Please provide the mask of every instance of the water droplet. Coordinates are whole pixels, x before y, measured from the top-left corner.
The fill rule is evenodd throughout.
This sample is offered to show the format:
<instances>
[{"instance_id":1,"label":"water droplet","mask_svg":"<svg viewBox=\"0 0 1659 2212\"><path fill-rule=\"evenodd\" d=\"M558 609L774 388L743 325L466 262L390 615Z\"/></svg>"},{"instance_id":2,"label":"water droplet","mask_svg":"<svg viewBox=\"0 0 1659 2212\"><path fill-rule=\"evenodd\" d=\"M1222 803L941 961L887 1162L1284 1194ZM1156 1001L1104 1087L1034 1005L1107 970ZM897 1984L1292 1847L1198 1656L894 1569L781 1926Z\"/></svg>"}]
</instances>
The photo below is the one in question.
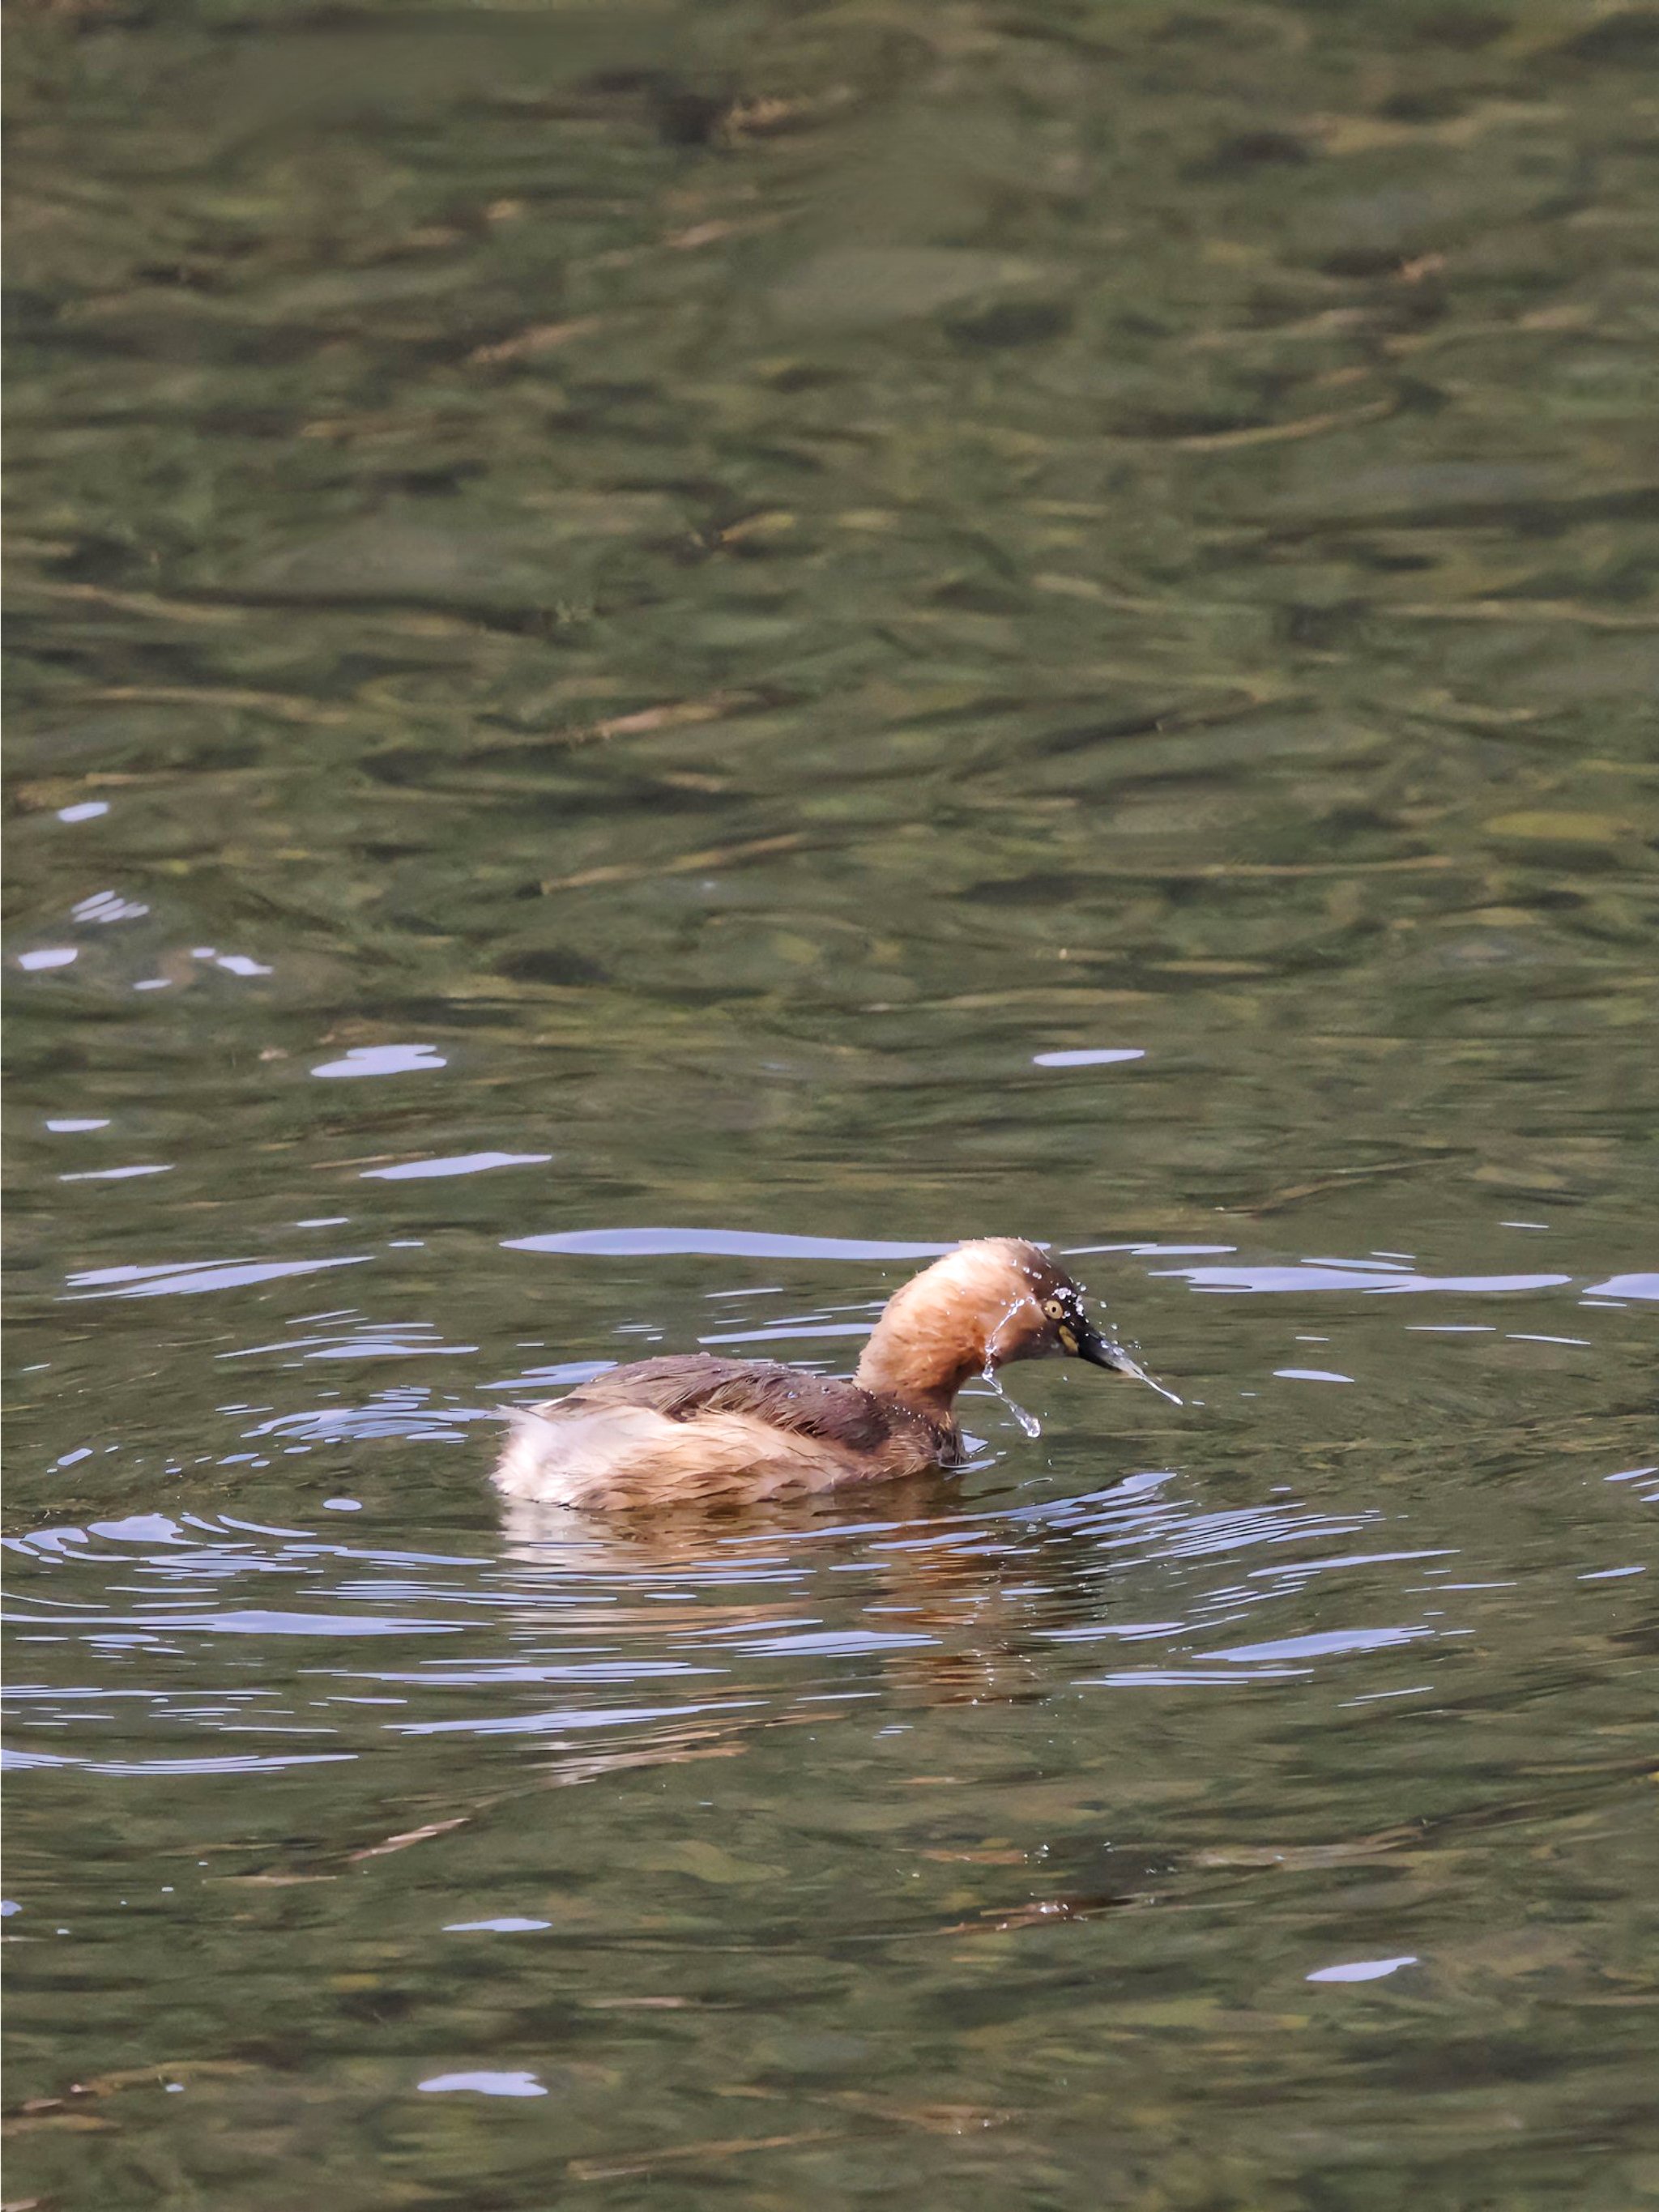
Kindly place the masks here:
<instances>
[{"instance_id":1,"label":"water droplet","mask_svg":"<svg viewBox=\"0 0 1659 2212\"><path fill-rule=\"evenodd\" d=\"M1028 1439L1036 1440L1042 1436L1041 1423L1037 1418L1012 1401L1005 1390L995 1368L988 1363L983 1370L983 1378L1006 1408Z\"/></svg>"},{"instance_id":2,"label":"water droplet","mask_svg":"<svg viewBox=\"0 0 1659 2212\"><path fill-rule=\"evenodd\" d=\"M1115 1345L1114 1349L1127 1364L1122 1371L1140 1381L1172 1404L1179 1406L1184 1402L1179 1396L1155 1379L1142 1367L1135 1358L1120 1345Z\"/></svg>"}]
</instances>

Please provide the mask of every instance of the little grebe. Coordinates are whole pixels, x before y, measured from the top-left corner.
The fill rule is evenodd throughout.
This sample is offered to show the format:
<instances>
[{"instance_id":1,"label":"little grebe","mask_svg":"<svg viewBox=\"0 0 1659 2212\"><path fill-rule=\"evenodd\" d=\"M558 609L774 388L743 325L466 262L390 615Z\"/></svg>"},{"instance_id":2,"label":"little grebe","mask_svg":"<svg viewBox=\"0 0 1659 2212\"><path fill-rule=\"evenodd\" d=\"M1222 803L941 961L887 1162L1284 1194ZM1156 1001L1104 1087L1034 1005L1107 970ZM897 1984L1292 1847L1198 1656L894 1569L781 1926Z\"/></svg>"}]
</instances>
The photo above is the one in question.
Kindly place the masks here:
<instances>
[{"instance_id":1,"label":"little grebe","mask_svg":"<svg viewBox=\"0 0 1659 2212\"><path fill-rule=\"evenodd\" d=\"M493 1480L509 1498L605 1511L691 1502L761 1500L959 1463L963 1448L952 1404L963 1382L1016 1360L1060 1352L1135 1376L1143 1370L1085 1316L1079 1287L1036 1245L1017 1239L988 1239L960 1245L902 1287L884 1306L851 1382L764 1360L744 1361L698 1353L655 1358L623 1366L580 1384L562 1398L518 1413Z\"/></svg>"}]
</instances>

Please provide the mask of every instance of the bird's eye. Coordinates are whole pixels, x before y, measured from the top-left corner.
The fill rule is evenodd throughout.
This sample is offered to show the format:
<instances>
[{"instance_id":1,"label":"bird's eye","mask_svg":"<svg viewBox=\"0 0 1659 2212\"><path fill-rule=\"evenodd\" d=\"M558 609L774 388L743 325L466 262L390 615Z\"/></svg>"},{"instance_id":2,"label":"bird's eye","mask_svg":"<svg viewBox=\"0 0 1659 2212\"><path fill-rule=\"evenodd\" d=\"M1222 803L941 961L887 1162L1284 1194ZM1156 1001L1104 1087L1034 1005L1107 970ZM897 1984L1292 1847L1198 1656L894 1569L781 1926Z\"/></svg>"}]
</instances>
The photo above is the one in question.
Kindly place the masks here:
<instances>
[{"instance_id":1,"label":"bird's eye","mask_svg":"<svg viewBox=\"0 0 1659 2212\"><path fill-rule=\"evenodd\" d=\"M1066 1311L1064 1304L1059 1297L1052 1297L1045 1301L1043 1310L1046 1316L1052 1320L1058 1321L1063 1318Z\"/></svg>"}]
</instances>

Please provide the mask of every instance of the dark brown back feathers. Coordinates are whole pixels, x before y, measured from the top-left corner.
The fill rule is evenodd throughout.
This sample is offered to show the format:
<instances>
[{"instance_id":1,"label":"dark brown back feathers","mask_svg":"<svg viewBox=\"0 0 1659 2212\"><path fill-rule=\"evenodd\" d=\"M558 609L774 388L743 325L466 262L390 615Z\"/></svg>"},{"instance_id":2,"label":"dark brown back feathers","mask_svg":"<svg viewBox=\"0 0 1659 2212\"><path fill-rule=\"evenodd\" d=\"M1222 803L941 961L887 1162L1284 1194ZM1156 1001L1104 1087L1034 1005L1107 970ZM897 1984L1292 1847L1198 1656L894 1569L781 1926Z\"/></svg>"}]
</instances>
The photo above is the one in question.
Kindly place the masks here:
<instances>
[{"instance_id":1,"label":"dark brown back feathers","mask_svg":"<svg viewBox=\"0 0 1659 2212\"><path fill-rule=\"evenodd\" d=\"M583 1382L560 1401L560 1407L590 1409L614 1406L645 1407L679 1423L708 1413L752 1416L780 1430L814 1437L871 1455L878 1455L901 1425L927 1426L921 1416L880 1399L855 1382L819 1376L775 1362L729 1359L704 1353L651 1358Z\"/></svg>"}]
</instances>

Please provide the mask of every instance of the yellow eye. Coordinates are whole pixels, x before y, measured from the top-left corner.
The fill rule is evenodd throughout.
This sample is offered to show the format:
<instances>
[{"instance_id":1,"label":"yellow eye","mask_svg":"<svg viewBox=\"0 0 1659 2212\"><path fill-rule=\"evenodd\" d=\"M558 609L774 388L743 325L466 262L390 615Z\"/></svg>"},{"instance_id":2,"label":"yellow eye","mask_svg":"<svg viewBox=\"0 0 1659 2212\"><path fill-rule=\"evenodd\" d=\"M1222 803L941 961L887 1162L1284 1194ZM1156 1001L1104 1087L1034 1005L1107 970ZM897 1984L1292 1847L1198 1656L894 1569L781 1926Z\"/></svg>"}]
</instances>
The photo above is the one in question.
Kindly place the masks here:
<instances>
[{"instance_id":1,"label":"yellow eye","mask_svg":"<svg viewBox=\"0 0 1659 2212\"><path fill-rule=\"evenodd\" d=\"M1057 1297L1052 1297L1045 1301L1043 1310L1047 1317L1052 1320L1058 1321L1063 1318L1065 1312L1064 1304Z\"/></svg>"}]
</instances>

